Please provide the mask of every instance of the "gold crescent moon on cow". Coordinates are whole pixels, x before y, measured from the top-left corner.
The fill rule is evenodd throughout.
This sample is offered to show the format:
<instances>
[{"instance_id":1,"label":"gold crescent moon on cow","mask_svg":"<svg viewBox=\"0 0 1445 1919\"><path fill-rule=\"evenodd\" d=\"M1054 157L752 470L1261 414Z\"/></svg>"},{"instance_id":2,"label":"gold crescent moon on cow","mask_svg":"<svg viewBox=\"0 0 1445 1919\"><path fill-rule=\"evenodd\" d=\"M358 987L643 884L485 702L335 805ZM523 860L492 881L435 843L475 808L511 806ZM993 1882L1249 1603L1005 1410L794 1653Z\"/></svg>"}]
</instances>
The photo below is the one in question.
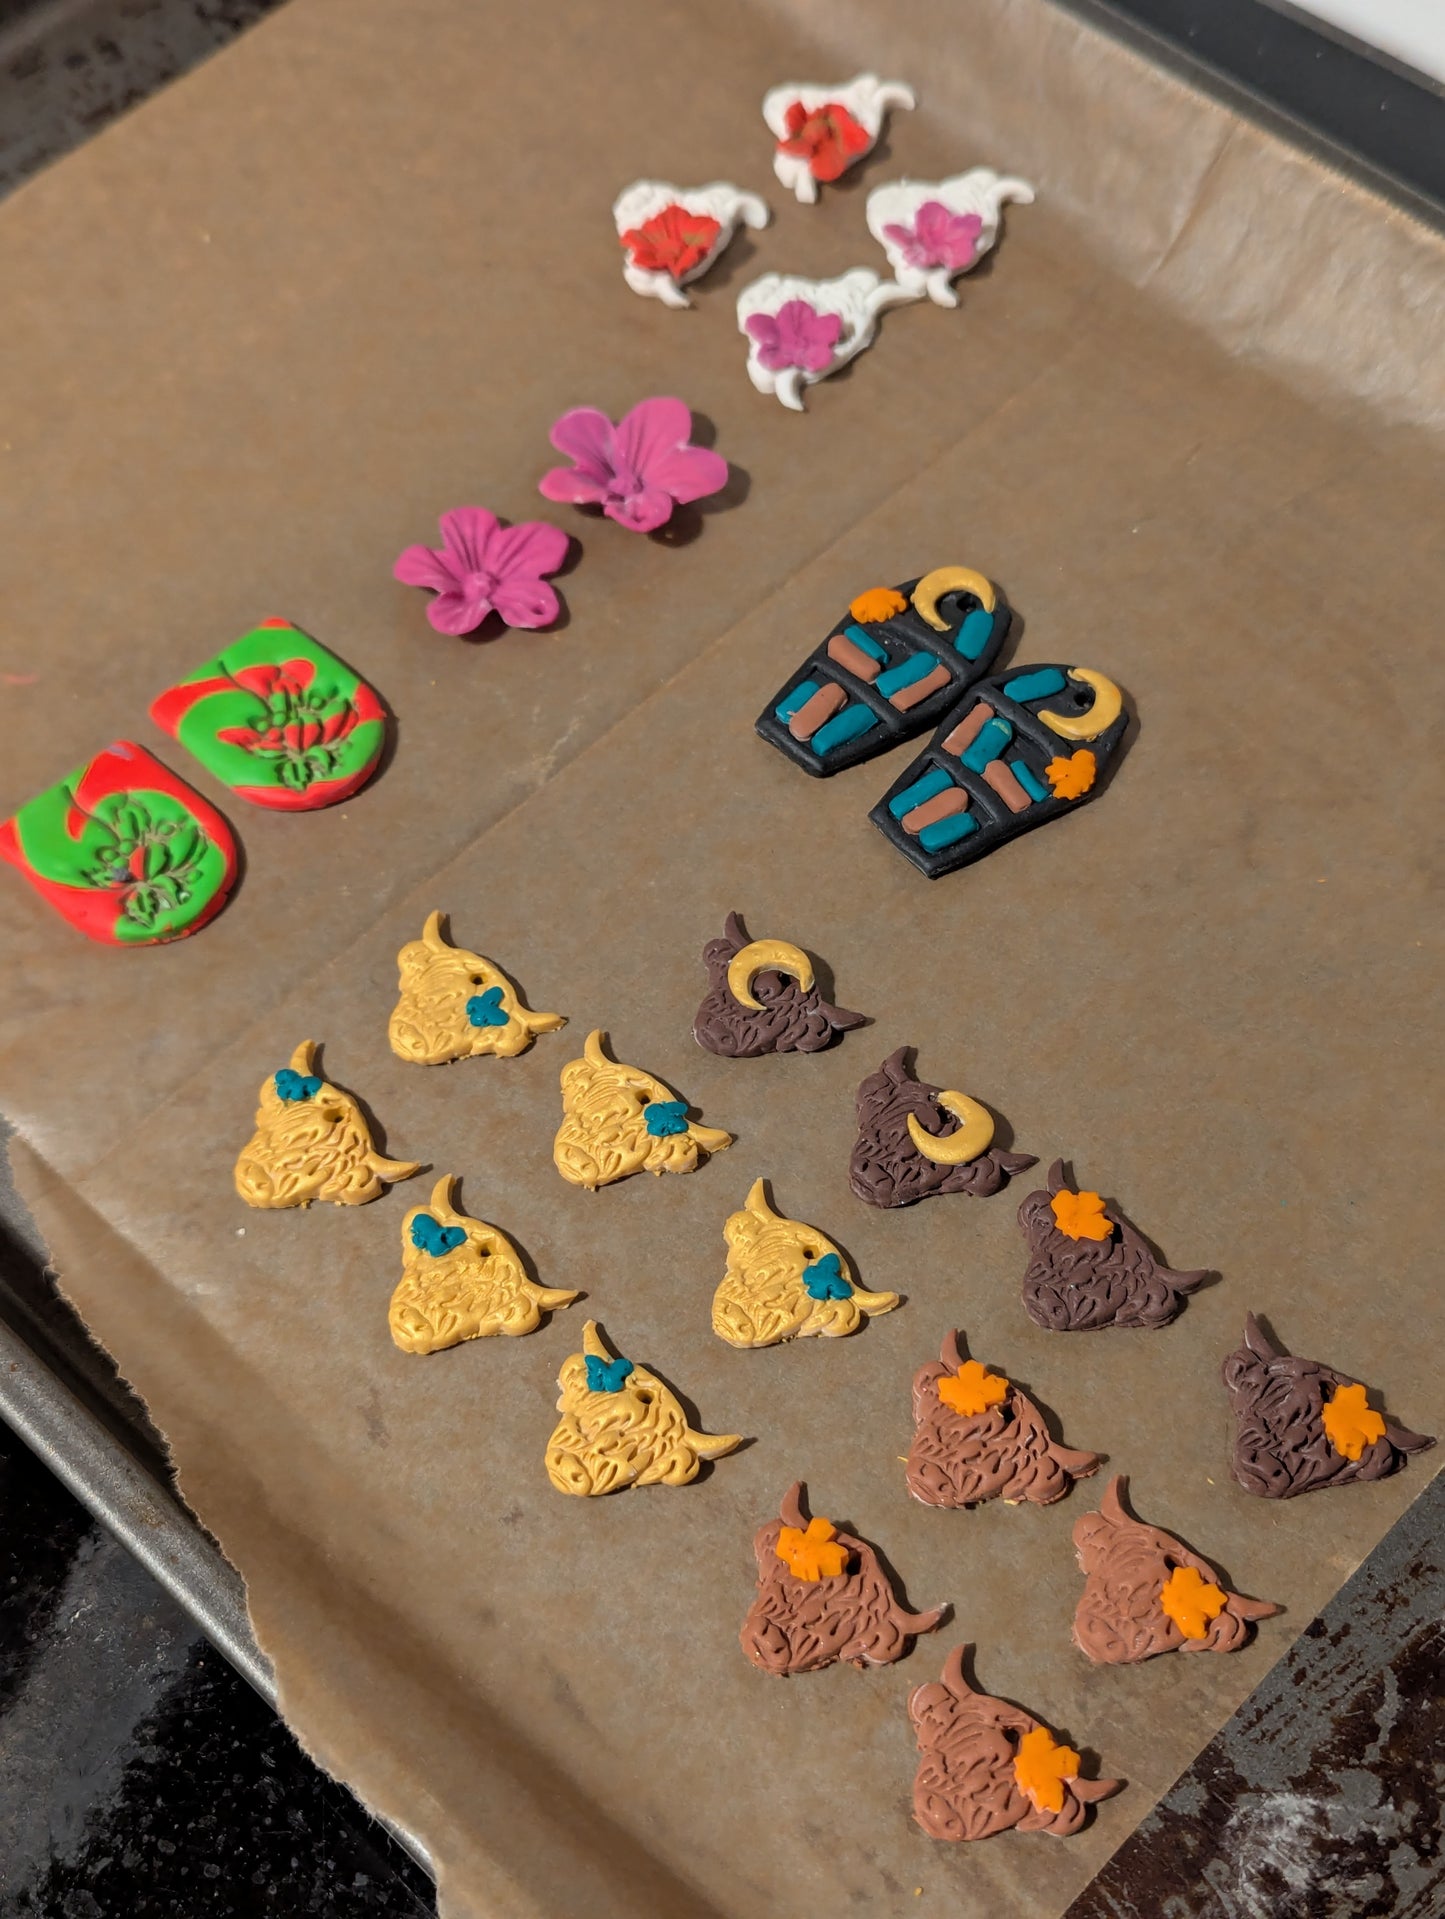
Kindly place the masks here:
<instances>
[{"instance_id":1,"label":"gold crescent moon on cow","mask_svg":"<svg viewBox=\"0 0 1445 1919\"><path fill-rule=\"evenodd\" d=\"M959 1129L943 1138L933 1135L922 1128L915 1113L907 1116L908 1131L915 1147L927 1159L941 1165L961 1165L976 1159L987 1150L993 1140L994 1122L988 1110L967 1095L954 1091L945 1091L936 1095L936 1104L960 1121Z\"/></svg>"},{"instance_id":2,"label":"gold crescent moon on cow","mask_svg":"<svg viewBox=\"0 0 1445 1919\"><path fill-rule=\"evenodd\" d=\"M1094 699L1090 709L1081 715L1068 716L1045 710L1039 711L1039 718L1055 733L1066 740L1089 741L1096 739L1117 720L1122 710L1122 695L1117 685L1101 673L1088 669L1069 669L1068 678L1093 688Z\"/></svg>"},{"instance_id":3,"label":"gold crescent moon on cow","mask_svg":"<svg viewBox=\"0 0 1445 1919\"><path fill-rule=\"evenodd\" d=\"M996 606L996 590L987 578L973 569L957 566L936 569L923 576L914 588L911 596L914 609L934 630L948 632L950 623L937 612L938 599L951 592L966 592L978 599L984 610L992 613Z\"/></svg>"},{"instance_id":4,"label":"gold crescent moon on cow","mask_svg":"<svg viewBox=\"0 0 1445 1919\"><path fill-rule=\"evenodd\" d=\"M797 946L779 939L761 939L744 946L730 961L727 970L727 985L732 997L740 1004L753 1010L764 1010L751 991L752 979L760 972L767 970L780 971L793 977L802 992L808 992L814 986L814 973L808 958Z\"/></svg>"}]
</instances>

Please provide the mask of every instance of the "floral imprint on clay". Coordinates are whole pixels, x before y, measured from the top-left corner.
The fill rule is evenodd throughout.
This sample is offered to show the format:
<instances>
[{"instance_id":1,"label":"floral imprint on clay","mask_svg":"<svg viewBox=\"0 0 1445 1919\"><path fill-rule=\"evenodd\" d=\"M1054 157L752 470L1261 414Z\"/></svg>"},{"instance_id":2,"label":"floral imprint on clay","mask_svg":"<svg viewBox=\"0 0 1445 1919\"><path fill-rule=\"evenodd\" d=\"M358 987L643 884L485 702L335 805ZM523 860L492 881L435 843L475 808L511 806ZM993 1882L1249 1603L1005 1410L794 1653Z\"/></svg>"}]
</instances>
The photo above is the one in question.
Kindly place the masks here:
<instances>
[{"instance_id":1,"label":"floral imprint on clay","mask_svg":"<svg viewBox=\"0 0 1445 1919\"><path fill-rule=\"evenodd\" d=\"M865 218L870 232L883 248L896 281L912 294L924 294L935 303L949 308L959 305L952 279L971 270L996 242L1004 203L1031 204L1035 190L1025 181L981 166L937 183L908 180L887 181L869 192Z\"/></svg>"},{"instance_id":2,"label":"floral imprint on clay","mask_svg":"<svg viewBox=\"0 0 1445 1919\"><path fill-rule=\"evenodd\" d=\"M704 275L733 239L738 224L761 231L772 216L762 199L722 181L684 190L662 181L640 180L623 190L611 208L619 240L625 252L624 277L631 290L677 309L692 306L683 288Z\"/></svg>"},{"instance_id":3,"label":"floral imprint on clay","mask_svg":"<svg viewBox=\"0 0 1445 1919\"><path fill-rule=\"evenodd\" d=\"M403 1274L391 1297L388 1319L393 1342L406 1353L431 1354L471 1339L495 1335L522 1336L537 1329L544 1313L568 1306L582 1296L576 1290L544 1288L530 1280L515 1246L498 1228L455 1210L452 1200L456 1177L448 1175L437 1181L429 1203L412 1208L401 1223Z\"/></svg>"},{"instance_id":4,"label":"floral imprint on clay","mask_svg":"<svg viewBox=\"0 0 1445 1919\"><path fill-rule=\"evenodd\" d=\"M869 1292L859 1288L841 1251L813 1226L776 1214L768 1202L764 1180L757 1179L749 1191L743 1209L730 1215L723 1229L728 1248L726 1271L712 1302L712 1327L717 1336L737 1348L760 1348L798 1337L851 1335L871 1316L890 1312L901 1303L897 1292Z\"/></svg>"},{"instance_id":5,"label":"floral imprint on clay","mask_svg":"<svg viewBox=\"0 0 1445 1919\"><path fill-rule=\"evenodd\" d=\"M513 1057L527 1050L536 1035L557 1031L567 1023L562 1015L533 1011L523 1006L512 983L493 962L478 953L451 945L441 929L442 913L435 911L428 915L420 939L406 943L397 956L400 996L389 1020L388 1034L392 1052L413 1063L431 1065L486 1055Z\"/></svg>"},{"instance_id":6,"label":"floral imprint on clay","mask_svg":"<svg viewBox=\"0 0 1445 1919\"><path fill-rule=\"evenodd\" d=\"M315 1199L346 1205L360 1205L378 1197L386 1184L406 1179L421 1170L420 1163L394 1161L376 1152L366 1119L355 1099L312 1071L316 1043L306 1040L296 1047L289 1065L270 1076L260 1089L255 1132L237 1160L234 1176L236 1191L248 1205L265 1210L307 1206Z\"/></svg>"},{"instance_id":7,"label":"floral imprint on clay","mask_svg":"<svg viewBox=\"0 0 1445 1919\"><path fill-rule=\"evenodd\" d=\"M742 1435L714 1435L692 1430L676 1397L654 1374L628 1358L611 1354L591 1319L583 1327L583 1350L565 1360L558 1375L560 1419L546 1448L545 1467L552 1485L561 1493L577 1496L601 1496L635 1484L683 1486L695 1479L704 1461L727 1455L743 1443Z\"/></svg>"},{"instance_id":8,"label":"floral imprint on clay","mask_svg":"<svg viewBox=\"0 0 1445 1919\"><path fill-rule=\"evenodd\" d=\"M583 1057L568 1064L561 1072L563 1118L554 1141L553 1154L558 1171L570 1183L591 1191L644 1170L654 1173L691 1173L707 1155L723 1151L732 1141L731 1134L687 1119L687 1102L678 1099L667 1086L643 1070L611 1060L605 1051L606 1034L595 1029L585 1041Z\"/></svg>"},{"instance_id":9,"label":"floral imprint on clay","mask_svg":"<svg viewBox=\"0 0 1445 1919\"><path fill-rule=\"evenodd\" d=\"M835 373L873 342L880 313L892 306L910 303L920 296L866 268L856 268L829 280L812 280L792 275L766 274L743 289L737 300L738 328L749 339L747 374L759 393L774 394L789 410L804 411L803 389Z\"/></svg>"},{"instance_id":10,"label":"floral imprint on clay","mask_svg":"<svg viewBox=\"0 0 1445 1919\"><path fill-rule=\"evenodd\" d=\"M774 171L780 183L806 205L817 202L819 183L833 183L870 153L879 138L889 109L913 109L917 103L913 90L902 82L880 80L876 74L864 73L844 84L785 83L768 91L762 103L762 117L775 138Z\"/></svg>"},{"instance_id":11,"label":"floral imprint on clay","mask_svg":"<svg viewBox=\"0 0 1445 1919\"><path fill-rule=\"evenodd\" d=\"M151 704L151 717L237 796L265 808L293 811L314 810L350 797L373 775L385 742L386 714L373 688L329 650L284 619L269 618L160 694Z\"/></svg>"}]
</instances>

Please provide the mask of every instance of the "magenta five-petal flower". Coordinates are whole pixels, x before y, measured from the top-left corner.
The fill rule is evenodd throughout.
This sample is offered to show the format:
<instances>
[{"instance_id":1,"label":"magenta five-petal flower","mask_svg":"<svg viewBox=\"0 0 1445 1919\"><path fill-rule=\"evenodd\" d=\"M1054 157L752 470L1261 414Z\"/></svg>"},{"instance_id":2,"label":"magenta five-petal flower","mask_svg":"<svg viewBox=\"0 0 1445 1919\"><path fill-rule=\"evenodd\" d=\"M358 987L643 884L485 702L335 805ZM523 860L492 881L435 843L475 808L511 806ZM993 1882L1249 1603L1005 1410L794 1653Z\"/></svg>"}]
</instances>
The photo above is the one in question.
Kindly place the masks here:
<instances>
[{"instance_id":1,"label":"magenta five-petal flower","mask_svg":"<svg viewBox=\"0 0 1445 1919\"><path fill-rule=\"evenodd\" d=\"M692 421L690 410L679 398L654 397L635 405L615 426L603 413L592 407L577 407L562 415L551 428L550 442L574 464L549 470L538 484L542 494L552 501L601 505L604 514L629 530L650 531L667 523L676 504L691 502L719 491L728 481L728 464L718 453L689 444Z\"/></svg>"},{"instance_id":2,"label":"magenta five-petal flower","mask_svg":"<svg viewBox=\"0 0 1445 1919\"><path fill-rule=\"evenodd\" d=\"M954 271L964 270L973 264L983 223L981 216L975 213L960 215L953 213L943 202L932 200L919 205L912 228L897 224L885 225L884 235L898 247L906 265L921 270L944 267Z\"/></svg>"},{"instance_id":3,"label":"magenta five-petal flower","mask_svg":"<svg viewBox=\"0 0 1445 1919\"><path fill-rule=\"evenodd\" d=\"M823 313L802 298L784 302L775 315L760 313L752 315L745 321L745 331L758 344L760 364L771 372L795 367L822 373L831 364L834 350L842 329L842 317L833 313Z\"/></svg>"},{"instance_id":4,"label":"magenta five-petal flower","mask_svg":"<svg viewBox=\"0 0 1445 1919\"><path fill-rule=\"evenodd\" d=\"M403 583L429 589L437 595L426 608L429 621L439 632L461 636L476 630L493 610L510 627L534 629L551 623L559 614L559 596L542 576L556 572L564 562L570 541L564 530L539 521L504 526L489 510L466 506L443 514L439 522L444 544L439 551L418 544L405 549L394 564L394 576Z\"/></svg>"}]
</instances>

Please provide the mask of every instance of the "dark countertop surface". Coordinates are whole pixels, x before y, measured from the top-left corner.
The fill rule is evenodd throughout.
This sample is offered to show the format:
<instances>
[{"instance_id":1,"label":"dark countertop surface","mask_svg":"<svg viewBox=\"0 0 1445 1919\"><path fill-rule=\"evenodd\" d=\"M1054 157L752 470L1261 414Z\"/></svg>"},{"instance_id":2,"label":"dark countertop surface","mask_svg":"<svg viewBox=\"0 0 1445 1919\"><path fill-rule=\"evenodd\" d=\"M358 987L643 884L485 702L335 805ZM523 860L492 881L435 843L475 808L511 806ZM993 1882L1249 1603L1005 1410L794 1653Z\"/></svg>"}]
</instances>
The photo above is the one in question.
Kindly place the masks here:
<instances>
[{"instance_id":1,"label":"dark countertop surface","mask_svg":"<svg viewBox=\"0 0 1445 1919\"><path fill-rule=\"evenodd\" d=\"M427 1919L436 1909L428 1880L343 1788L313 1766L290 1734L125 1549L100 1528L4 1425L0 1423L0 1916L10 1919L223 1919L275 1914L280 1919Z\"/></svg>"}]
</instances>

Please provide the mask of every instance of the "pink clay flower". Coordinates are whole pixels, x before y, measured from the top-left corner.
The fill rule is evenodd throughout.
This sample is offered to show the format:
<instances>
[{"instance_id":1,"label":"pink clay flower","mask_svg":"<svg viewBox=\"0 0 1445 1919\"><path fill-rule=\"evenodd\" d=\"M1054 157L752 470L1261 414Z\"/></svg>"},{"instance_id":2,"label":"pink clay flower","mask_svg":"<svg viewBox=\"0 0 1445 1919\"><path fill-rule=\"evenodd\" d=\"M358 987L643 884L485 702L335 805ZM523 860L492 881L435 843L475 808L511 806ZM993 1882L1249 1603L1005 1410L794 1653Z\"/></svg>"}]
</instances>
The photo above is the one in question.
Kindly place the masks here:
<instances>
[{"instance_id":1,"label":"pink clay flower","mask_svg":"<svg viewBox=\"0 0 1445 1919\"><path fill-rule=\"evenodd\" d=\"M600 505L605 515L629 530L648 532L667 523L676 504L691 502L719 491L728 481L728 464L718 453L689 444L692 420L689 408L677 398L654 396L636 405L615 425L594 407L573 408L558 419L549 433L552 444L572 461L572 465L550 469L539 483L539 491L551 501Z\"/></svg>"},{"instance_id":2,"label":"pink clay flower","mask_svg":"<svg viewBox=\"0 0 1445 1919\"><path fill-rule=\"evenodd\" d=\"M842 329L842 320L838 314L820 312L807 301L794 299L785 302L774 315L755 313L745 321L745 330L758 346L760 364L773 372L794 367L821 373L831 364L834 350Z\"/></svg>"},{"instance_id":3,"label":"pink clay flower","mask_svg":"<svg viewBox=\"0 0 1445 1919\"><path fill-rule=\"evenodd\" d=\"M934 200L922 203L917 210L913 228L897 224L885 225L884 233L899 249L906 264L918 270L945 267L953 271L965 270L973 263L983 223L978 213L956 215L942 202Z\"/></svg>"},{"instance_id":4,"label":"pink clay flower","mask_svg":"<svg viewBox=\"0 0 1445 1919\"><path fill-rule=\"evenodd\" d=\"M539 521L505 526L488 510L466 506L443 514L439 522L444 544L439 551L417 544L406 549L395 562L394 576L403 583L429 589L437 595L427 607L427 618L438 632L463 636L478 628L492 611L509 627L535 629L549 624L559 616L559 596L542 576L557 571L564 562L570 541L564 530Z\"/></svg>"}]
</instances>

